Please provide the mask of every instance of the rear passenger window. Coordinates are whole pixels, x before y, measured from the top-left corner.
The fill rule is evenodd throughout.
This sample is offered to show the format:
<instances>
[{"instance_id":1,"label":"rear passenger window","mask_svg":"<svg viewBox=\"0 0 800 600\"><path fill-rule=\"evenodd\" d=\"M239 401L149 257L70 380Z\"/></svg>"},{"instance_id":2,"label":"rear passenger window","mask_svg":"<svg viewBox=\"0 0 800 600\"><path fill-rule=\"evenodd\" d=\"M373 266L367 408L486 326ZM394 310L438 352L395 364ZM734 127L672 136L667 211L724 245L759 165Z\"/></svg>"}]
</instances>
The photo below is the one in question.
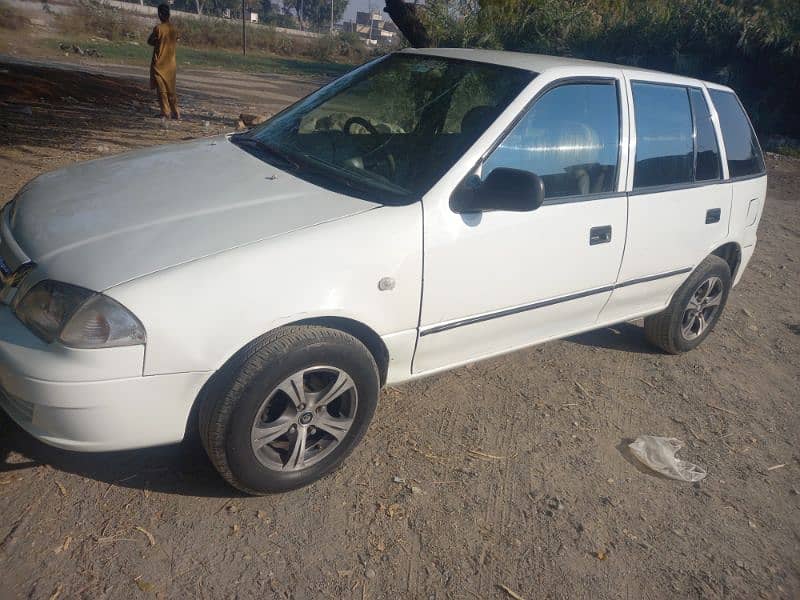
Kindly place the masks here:
<instances>
[{"instance_id":1,"label":"rear passenger window","mask_svg":"<svg viewBox=\"0 0 800 600\"><path fill-rule=\"evenodd\" d=\"M634 180L634 189L656 186L693 183L694 148L692 115L687 91L685 87L636 82L632 84L636 130L636 156Z\"/></svg>"},{"instance_id":2,"label":"rear passenger window","mask_svg":"<svg viewBox=\"0 0 800 600\"><path fill-rule=\"evenodd\" d=\"M718 146L714 126L711 120L711 115L702 91L695 88L690 88L689 93L695 125L695 144L696 148L695 161L695 182L721 179L721 167Z\"/></svg>"},{"instance_id":3,"label":"rear passenger window","mask_svg":"<svg viewBox=\"0 0 800 600\"><path fill-rule=\"evenodd\" d=\"M564 84L545 93L522 118L484 163L482 172L485 179L495 168L502 167L526 170L537 174L544 182L545 198L577 196L616 191L620 133L617 85L612 82Z\"/></svg>"},{"instance_id":4,"label":"rear passenger window","mask_svg":"<svg viewBox=\"0 0 800 600\"><path fill-rule=\"evenodd\" d=\"M713 102L718 114L727 157L728 168L730 177L738 177L759 174L765 171L764 160L756 136L744 111L738 99L733 93L716 90L709 90Z\"/></svg>"}]
</instances>

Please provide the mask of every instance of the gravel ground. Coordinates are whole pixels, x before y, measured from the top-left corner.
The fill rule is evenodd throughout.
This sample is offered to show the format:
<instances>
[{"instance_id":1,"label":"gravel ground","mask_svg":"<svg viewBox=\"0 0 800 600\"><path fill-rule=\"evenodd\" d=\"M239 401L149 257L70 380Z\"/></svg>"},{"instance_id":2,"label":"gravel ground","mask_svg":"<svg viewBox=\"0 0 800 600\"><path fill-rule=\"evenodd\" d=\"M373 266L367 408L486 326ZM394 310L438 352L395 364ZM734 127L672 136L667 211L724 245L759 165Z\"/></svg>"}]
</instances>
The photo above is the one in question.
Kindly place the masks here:
<instances>
[{"instance_id":1,"label":"gravel ground","mask_svg":"<svg viewBox=\"0 0 800 600\"><path fill-rule=\"evenodd\" d=\"M755 255L713 335L698 350L678 357L661 354L645 342L640 322L628 323L533 348L385 391L369 433L341 470L309 488L271 497L245 498L224 485L195 444L102 455L71 454L41 445L0 415L0 598L254 597L299 598L800 598L800 394L800 161L771 157L768 201ZM7 201L30 177L58 166L131 148L192 138L230 129L239 112L274 110L317 84L306 80L193 71L180 79L185 121L167 130L160 129L143 70L99 66L87 71L64 65L0 63L0 198ZM625 446L643 433L674 436L688 443L681 455L709 469L708 478L689 485L657 477L638 467Z\"/></svg>"}]
</instances>

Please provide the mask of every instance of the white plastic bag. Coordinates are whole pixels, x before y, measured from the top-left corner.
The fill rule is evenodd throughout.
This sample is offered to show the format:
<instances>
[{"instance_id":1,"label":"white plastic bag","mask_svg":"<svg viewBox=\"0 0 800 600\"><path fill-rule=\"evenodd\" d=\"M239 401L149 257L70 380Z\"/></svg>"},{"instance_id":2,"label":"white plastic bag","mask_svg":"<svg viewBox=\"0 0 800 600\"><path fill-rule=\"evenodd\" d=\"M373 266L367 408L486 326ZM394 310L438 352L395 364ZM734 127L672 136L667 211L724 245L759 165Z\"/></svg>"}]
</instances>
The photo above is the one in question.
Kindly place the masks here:
<instances>
[{"instance_id":1,"label":"white plastic bag","mask_svg":"<svg viewBox=\"0 0 800 600\"><path fill-rule=\"evenodd\" d=\"M706 477L707 473L705 469L689 462L679 459L674 455L685 445L680 440L673 438L668 438L646 435L641 435L629 446L634 456L651 469L669 478L690 482L699 481Z\"/></svg>"}]
</instances>

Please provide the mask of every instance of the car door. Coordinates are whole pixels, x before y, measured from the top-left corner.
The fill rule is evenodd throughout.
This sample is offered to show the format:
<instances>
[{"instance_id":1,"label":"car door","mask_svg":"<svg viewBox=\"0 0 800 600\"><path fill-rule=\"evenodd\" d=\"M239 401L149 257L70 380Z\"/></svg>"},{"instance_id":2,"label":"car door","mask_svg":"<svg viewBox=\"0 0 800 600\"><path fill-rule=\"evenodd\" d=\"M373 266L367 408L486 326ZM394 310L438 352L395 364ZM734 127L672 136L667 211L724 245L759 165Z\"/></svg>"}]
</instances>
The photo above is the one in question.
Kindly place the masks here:
<instances>
[{"instance_id":1,"label":"car door","mask_svg":"<svg viewBox=\"0 0 800 600\"><path fill-rule=\"evenodd\" d=\"M481 358L591 327L608 298L620 266L626 231L626 199L623 191L627 116L621 97L621 70L605 76L541 81L538 93L505 134L488 150L470 175L485 178L497 167L531 170L543 180L545 187L544 205L530 212L493 211L460 215L449 208L449 194L424 198L424 280L419 339L412 372L422 373Z\"/></svg>"},{"instance_id":2,"label":"car door","mask_svg":"<svg viewBox=\"0 0 800 600\"><path fill-rule=\"evenodd\" d=\"M705 87L676 83L674 77L655 75L646 81L628 77L626 85L634 126L631 132L627 242L616 288L600 319L604 322L612 322L658 311L666 305L675 291L698 263L727 238L731 207L731 186L724 179L718 142L718 126Z\"/></svg>"}]
</instances>

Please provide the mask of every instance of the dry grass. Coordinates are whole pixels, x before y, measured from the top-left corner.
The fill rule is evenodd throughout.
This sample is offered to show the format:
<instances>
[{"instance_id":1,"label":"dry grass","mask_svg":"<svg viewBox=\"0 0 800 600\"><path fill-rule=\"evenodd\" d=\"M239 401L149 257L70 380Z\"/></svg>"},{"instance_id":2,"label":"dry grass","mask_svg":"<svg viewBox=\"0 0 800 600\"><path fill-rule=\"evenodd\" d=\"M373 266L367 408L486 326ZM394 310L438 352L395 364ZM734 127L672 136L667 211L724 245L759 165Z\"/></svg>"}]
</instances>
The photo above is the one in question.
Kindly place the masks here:
<instances>
[{"instance_id":1,"label":"dry grass","mask_svg":"<svg viewBox=\"0 0 800 600\"><path fill-rule=\"evenodd\" d=\"M81 2L70 12L58 15L58 29L65 34L75 36L93 36L100 37L113 41L146 39L147 30L143 26L142 21L131 13L115 8L102 5L96 2Z\"/></svg>"},{"instance_id":2,"label":"dry grass","mask_svg":"<svg viewBox=\"0 0 800 600\"><path fill-rule=\"evenodd\" d=\"M301 38L279 33L269 26L256 25L247 28L247 44L250 49L284 56L312 58L318 60L350 62L362 62L369 52L358 38L347 34L317 38ZM90 0L81 3L71 12L59 17L59 28L62 33L78 37L101 37L111 41L133 40L143 42L149 32L146 20L131 13ZM181 46L199 49L237 49L241 47L241 29L238 23L214 18L183 18L175 17L172 21L178 29Z\"/></svg>"},{"instance_id":3,"label":"dry grass","mask_svg":"<svg viewBox=\"0 0 800 600\"><path fill-rule=\"evenodd\" d=\"M0 28L12 30L20 30L24 29L30 25L29 19L17 13L11 6L4 2L0 2Z\"/></svg>"}]
</instances>

